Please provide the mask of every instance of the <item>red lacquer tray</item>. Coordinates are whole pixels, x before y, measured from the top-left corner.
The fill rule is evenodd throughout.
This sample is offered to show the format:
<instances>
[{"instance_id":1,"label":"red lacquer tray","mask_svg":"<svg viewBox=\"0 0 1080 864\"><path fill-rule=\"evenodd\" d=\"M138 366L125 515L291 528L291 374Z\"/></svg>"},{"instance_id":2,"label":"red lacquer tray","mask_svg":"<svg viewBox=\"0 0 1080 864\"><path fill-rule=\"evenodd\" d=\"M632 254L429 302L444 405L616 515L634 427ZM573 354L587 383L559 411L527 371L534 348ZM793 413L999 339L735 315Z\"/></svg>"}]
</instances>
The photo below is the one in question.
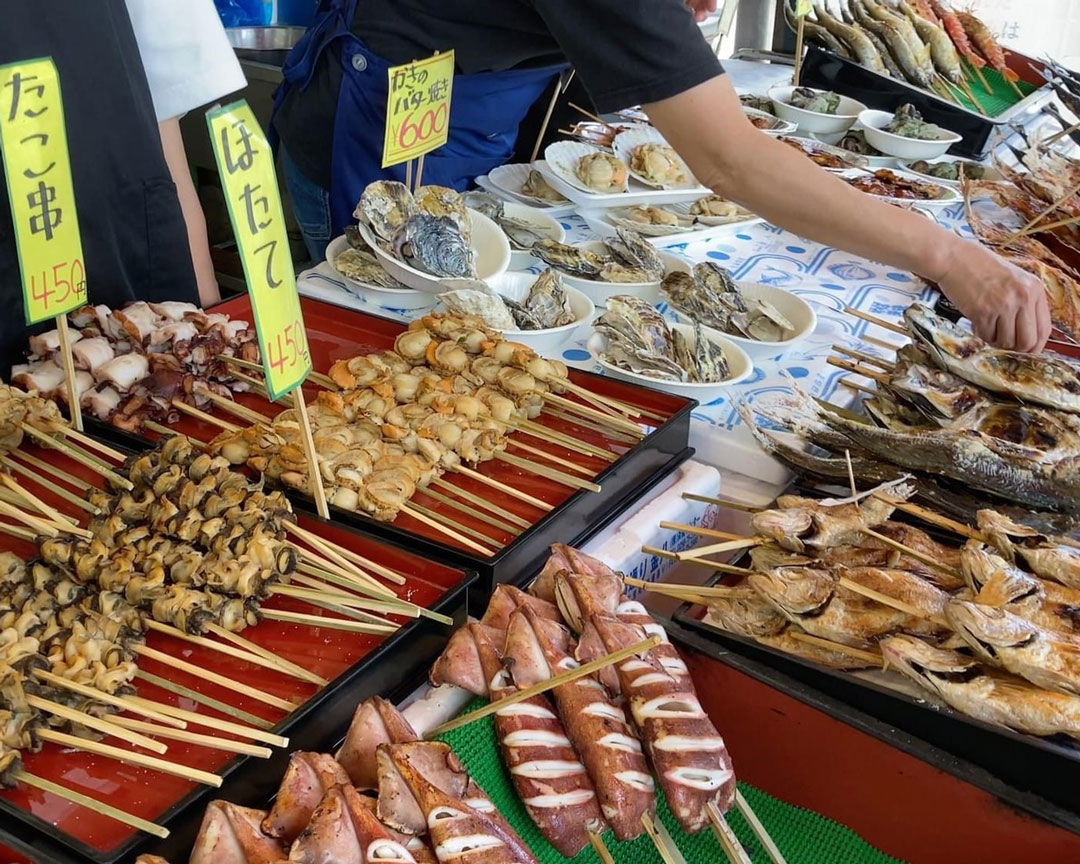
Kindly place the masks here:
<instances>
[{"instance_id":1,"label":"red lacquer tray","mask_svg":"<svg viewBox=\"0 0 1080 864\"><path fill-rule=\"evenodd\" d=\"M572 447L560 446L516 431L512 437L592 471L592 480L602 486L602 492L579 491L501 461L489 460L476 468L481 473L553 506L547 513L522 500L462 474L446 475L454 484L532 525L517 538L419 491L412 501L479 533L481 542L496 552L487 556L461 544L436 529L403 514L391 523L380 523L364 515L332 508L333 520L405 544L439 560L450 560L480 573L480 587L489 589L494 584L526 578L542 563L551 542L579 542L687 456L690 413L696 403L688 399L573 369L570 379L594 392L620 400L664 419L647 421L653 428L643 441L633 445L583 425L543 413L539 422L619 457L614 463ZM302 297L306 328L315 370L326 372L334 361L389 348L405 327L398 322ZM175 428L204 441L221 432L216 425L184 415ZM245 294L213 308L236 318L251 320L251 307ZM284 409L252 394L238 394L237 401L269 416ZM94 431L132 447L145 446L145 441L98 424ZM215 416L243 426L245 422L216 408ZM299 506L312 507L309 497L297 494L293 499ZM512 455L538 461L533 454L511 450ZM308 387L308 398L314 398L317 388Z\"/></svg>"},{"instance_id":2,"label":"red lacquer tray","mask_svg":"<svg viewBox=\"0 0 1080 864\"><path fill-rule=\"evenodd\" d=\"M419 679L444 644L451 629L429 619L401 620L406 625L388 638L369 636L335 629L266 621L244 631L241 636L331 681L325 689L155 631L149 634L148 646L300 705L290 713L147 658L139 658L139 668L217 699L269 722L274 731L291 739L289 749L275 748L273 758L264 760L169 740L165 759L226 776L225 786L217 790L166 774L46 743L39 754L24 753L25 770L172 829L173 837L154 848L189 848L205 803L211 796L241 800L256 788L264 801L275 789L290 750L324 746L343 733L355 705L365 697ZM112 862L147 845L148 836L56 796L22 785L0 792L0 841L44 861L81 860ZM407 577L407 584L395 587L400 597L458 619L464 618L466 589L475 576L457 568L427 560L395 546L301 515L299 525ZM136 678L139 696L231 721L235 719ZM23 444L22 449L77 477L101 485L98 476L60 453ZM74 508L31 479L18 476L27 489L67 514ZM34 545L0 533L0 548L30 560L36 553ZM334 614L276 595L263 606L320 615ZM190 723L189 731L233 737ZM106 743L127 746L107 738Z\"/></svg>"}]
</instances>

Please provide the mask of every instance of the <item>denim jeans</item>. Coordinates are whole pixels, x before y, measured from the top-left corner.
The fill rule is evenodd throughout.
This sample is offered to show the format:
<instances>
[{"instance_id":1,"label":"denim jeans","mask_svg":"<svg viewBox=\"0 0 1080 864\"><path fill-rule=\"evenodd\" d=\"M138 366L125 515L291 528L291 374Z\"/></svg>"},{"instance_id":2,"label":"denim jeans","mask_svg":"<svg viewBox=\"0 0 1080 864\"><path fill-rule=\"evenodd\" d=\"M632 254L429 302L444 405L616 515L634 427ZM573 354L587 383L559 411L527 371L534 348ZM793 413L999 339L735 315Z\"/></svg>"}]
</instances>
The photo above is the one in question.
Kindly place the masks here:
<instances>
[{"instance_id":1,"label":"denim jeans","mask_svg":"<svg viewBox=\"0 0 1080 864\"><path fill-rule=\"evenodd\" d=\"M282 146L281 151L282 166L286 185L291 198L295 217L302 232L305 244L313 264L317 265L325 259L326 248L330 241L331 223L329 192L307 178Z\"/></svg>"}]
</instances>

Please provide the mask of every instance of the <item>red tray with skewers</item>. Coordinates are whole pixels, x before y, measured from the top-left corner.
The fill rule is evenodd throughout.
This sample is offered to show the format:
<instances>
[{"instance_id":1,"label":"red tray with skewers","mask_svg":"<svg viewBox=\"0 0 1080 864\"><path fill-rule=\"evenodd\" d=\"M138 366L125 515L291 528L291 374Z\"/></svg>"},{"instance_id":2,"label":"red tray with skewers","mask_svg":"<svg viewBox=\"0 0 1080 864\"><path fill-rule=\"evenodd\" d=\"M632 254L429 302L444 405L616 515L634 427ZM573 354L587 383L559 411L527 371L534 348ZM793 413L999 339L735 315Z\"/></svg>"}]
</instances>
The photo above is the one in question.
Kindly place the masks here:
<instances>
[{"instance_id":1,"label":"red tray with skewers","mask_svg":"<svg viewBox=\"0 0 1080 864\"><path fill-rule=\"evenodd\" d=\"M425 617L410 620L389 636L365 635L329 627L267 620L243 630L242 638L329 681L322 687L160 632L148 632L145 646L297 706L288 712L159 660L139 656L138 669L247 714L245 721L138 677L133 681L140 697L212 718L257 727L264 733L289 738L289 747L272 747L270 758L256 758L169 739L167 760L222 776L224 783L217 789L169 774L46 742L38 754L22 750L25 771L169 828L171 835L164 843L105 816L22 783L0 791L0 843L40 861L109 863L132 859L151 841L173 854L190 847L207 801L219 796L235 799L272 794L291 751L321 748L344 733L359 698L390 691L404 696L422 679L431 661L443 648L452 628ZM465 569L427 560L397 545L358 534L300 514L298 523L322 538L406 577L398 596L461 623L465 617L468 588L476 577ZM19 451L45 461L79 481L101 487L100 476L61 453L24 442ZM17 481L47 505L74 517L72 505L23 472ZM274 596L261 603L264 609L340 618L289 596ZM37 544L2 533L0 549L30 560L36 556ZM242 740L192 722L188 731ZM41 474L80 495L78 486Z\"/></svg>"},{"instance_id":2,"label":"red tray with skewers","mask_svg":"<svg viewBox=\"0 0 1080 864\"><path fill-rule=\"evenodd\" d=\"M331 507L331 521L405 545L434 560L447 561L479 573L477 588L487 594L497 583L521 581L539 568L552 542L582 543L691 454L688 444L690 415L695 401L577 370L570 370L570 380L596 394L619 400L647 413L643 417L651 431L634 444L598 428L586 418L577 423L545 411L537 420L544 426L584 442L578 449L516 432L511 437L589 471L587 479L599 485L602 491L577 490L505 462L487 460L475 468L479 473L512 489L500 491L476 479L455 474L453 484L494 505L494 509L517 520L518 535L503 531L419 490L414 499L427 511L463 527L468 537L490 548L487 555L408 515L401 514L391 522L381 522L362 514ZM301 299L315 371L326 372L334 361L393 347L396 337L405 329L401 323L305 298ZM220 433L219 425L184 415L174 428L204 442ZM146 447L154 432L141 439L104 424L90 425L94 432L130 447ZM244 294L210 310L252 321L249 300ZM235 395L237 402L269 417L283 409L251 393ZM314 514L313 500L304 494L289 492L296 506ZM250 424L217 408L214 416L242 426ZM523 496L542 501L549 510L540 509ZM319 391L308 385L309 401ZM605 459L594 454L596 449L611 455ZM549 466L566 472L558 463ZM535 458L528 452L514 454Z\"/></svg>"}]
</instances>

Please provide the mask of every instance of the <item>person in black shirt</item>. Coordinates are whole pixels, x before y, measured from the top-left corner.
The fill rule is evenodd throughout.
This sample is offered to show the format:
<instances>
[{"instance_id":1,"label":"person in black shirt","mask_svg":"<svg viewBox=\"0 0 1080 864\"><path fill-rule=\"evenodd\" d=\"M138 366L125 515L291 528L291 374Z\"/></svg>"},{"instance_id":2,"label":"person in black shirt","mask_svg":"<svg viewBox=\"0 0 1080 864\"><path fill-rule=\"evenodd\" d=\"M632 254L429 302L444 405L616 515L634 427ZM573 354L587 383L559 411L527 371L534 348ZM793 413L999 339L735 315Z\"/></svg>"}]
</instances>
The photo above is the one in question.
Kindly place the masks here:
<instances>
[{"instance_id":1,"label":"person in black shirt","mask_svg":"<svg viewBox=\"0 0 1080 864\"><path fill-rule=\"evenodd\" d=\"M286 176L312 258L321 261L327 241L344 231L363 188L374 179L404 179L404 166L381 169L388 67L453 49L457 64L449 144L427 157L423 180L460 189L511 157L522 117L571 63L600 113L639 104L704 185L792 232L917 274L938 283L983 338L1010 349L1040 351L1051 333L1049 306L1041 282L978 244L958 237L917 214L873 199L821 170L800 154L751 127L728 80L693 19L715 9L714 0L324 0L315 24L291 55L278 96L274 127L282 144Z\"/></svg>"}]
</instances>

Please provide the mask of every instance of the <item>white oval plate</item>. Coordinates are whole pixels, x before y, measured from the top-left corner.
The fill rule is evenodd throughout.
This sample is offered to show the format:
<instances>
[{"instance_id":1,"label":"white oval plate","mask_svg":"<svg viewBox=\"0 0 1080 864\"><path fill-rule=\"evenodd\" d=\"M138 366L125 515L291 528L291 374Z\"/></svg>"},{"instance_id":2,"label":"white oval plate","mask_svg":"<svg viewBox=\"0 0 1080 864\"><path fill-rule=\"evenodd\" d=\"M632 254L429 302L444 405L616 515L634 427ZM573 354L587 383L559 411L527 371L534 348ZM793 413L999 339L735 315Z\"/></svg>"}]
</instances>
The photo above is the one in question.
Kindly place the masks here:
<instances>
[{"instance_id":1,"label":"white oval plate","mask_svg":"<svg viewBox=\"0 0 1080 864\"><path fill-rule=\"evenodd\" d=\"M535 164L551 185L574 202L576 206L603 209L614 207L625 207L641 204L650 204L657 205L696 200L710 191L703 187L687 190L665 190L648 187L631 178L627 193L593 194L583 192L577 187L565 181L542 160Z\"/></svg>"},{"instance_id":2,"label":"white oval plate","mask_svg":"<svg viewBox=\"0 0 1080 864\"><path fill-rule=\"evenodd\" d=\"M937 159L929 160L898 160L898 165L906 172L923 180L944 186L960 189L961 185L960 181L949 180L922 173L912 168L911 163L915 161L927 161L932 164L943 163L960 163L978 165L984 169L984 179L988 181L999 181L1003 179L1003 175L995 168L986 165L978 161L956 156L946 155Z\"/></svg>"},{"instance_id":3,"label":"white oval plate","mask_svg":"<svg viewBox=\"0 0 1080 864\"><path fill-rule=\"evenodd\" d=\"M606 153L604 149L576 141L559 141L549 145L545 150L545 161L550 169L564 182L572 186L580 192L590 195L625 195L628 190L628 183L621 188L604 192L600 192L587 186L577 175L576 168L581 159L599 153Z\"/></svg>"},{"instance_id":4,"label":"white oval plate","mask_svg":"<svg viewBox=\"0 0 1080 864\"><path fill-rule=\"evenodd\" d=\"M630 167L635 149L644 144L658 144L671 147L658 131L651 127L640 127L622 133L615 138L613 145L614 154ZM630 168L630 173L633 178L643 184L653 188L675 190L684 190L700 188L700 185L684 161L678 157L685 179L678 184L660 184L650 181Z\"/></svg>"},{"instance_id":5,"label":"white oval plate","mask_svg":"<svg viewBox=\"0 0 1080 864\"><path fill-rule=\"evenodd\" d=\"M893 168L888 168L894 173L907 179L935 186L943 193L941 197L934 199L916 199L877 195L871 196L881 200L906 207L943 208L960 203L963 199L959 189L911 173ZM845 178L863 176L868 176L865 171L853 170L845 172L839 172L837 176Z\"/></svg>"},{"instance_id":6,"label":"white oval plate","mask_svg":"<svg viewBox=\"0 0 1080 864\"><path fill-rule=\"evenodd\" d=\"M765 128L757 130L774 137L782 135L789 135L795 132L797 128L797 124L770 114L749 107L743 106L743 112L750 118L762 118L772 122L772 128Z\"/></svg>"},{"instance_id":7,"label":"white oval plate","mask_svg":"<svg viewBox=\"0 0 1080 864\"><path fill-rule=\"evenodd\" d=\"M766 221L761 217L751 215L747 218L739 219L713 225L701 223L691 227L681 226L671 226L673 230L666 234L643 235L646 240L653 245L661 248L673 244L706 241L728 237L741 229ZM615 236L616 226L613 220L616 211L610 209L604 210L581 209L581 215L592 230L602 237ZM687 213L693 204L686 202L664 206L674 212Z\"/></svg>"},{"instance_id":8,"label":"white oval plate","mask_svg":"<svg viewBox=\"0 0 1080 864\"><path fill-rule=\"evenodd\" d=\"M564 202L551 202L524 194L521 190L534 166L519 163L497 166L485 178L495 191L504 197L544 211L554 216L573 212L574 203L568 199ZM484 178L477 178L477 182L482 186Z\"/></svg>"}]
</instances>

